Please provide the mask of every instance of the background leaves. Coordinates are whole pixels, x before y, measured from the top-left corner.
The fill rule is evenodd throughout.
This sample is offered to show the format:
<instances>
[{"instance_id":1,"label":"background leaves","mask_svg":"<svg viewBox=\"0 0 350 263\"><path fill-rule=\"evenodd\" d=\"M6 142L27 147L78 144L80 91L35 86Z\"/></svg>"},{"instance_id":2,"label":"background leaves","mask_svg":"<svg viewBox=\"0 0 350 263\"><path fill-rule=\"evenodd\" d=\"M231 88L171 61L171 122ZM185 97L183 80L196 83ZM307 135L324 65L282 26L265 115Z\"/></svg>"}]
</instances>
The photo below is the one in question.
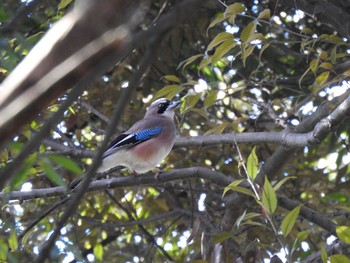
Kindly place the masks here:
<instances>
[{"instance_id":1,"label":"background leaves","mask_svg":"<svg viewBox=\"0 0 350 263\"><path fill-rule=\"evenodd\" d=\"M124 131L143 116L146 108L155 98L164 97L182 101L182 107L177 114L180 147L176 146L160 167L163 171L176 174L171 181L153 181L147 177L128 179L129 172L124 170L99 179L132 180L128 187L112 188L108 184L96 191L86 193L63 229L52 253L57 261L114 261L141 262L145 261L164 262L170 257L175 261L187 262L210 259L219 244L229 259L244 260L253 254L252 262L268 261L277 253L285 261L294 262L301 261L346 262L350 254L348 248L350 199L349 194L349 122L345 120L332 128L332 133L318 144L290 149L260 139L261 134L286 131L304 136L311 133L349 94L347 81L349 76L349 4L345 1L324 1L311 5L306 1L271 1L213 2L209 5L203 0L191 13L184 23L151 39L142 39L144 46L134 49L99 79L93 82L65 113L59 123L28 157L2 193L0 216L0 259L14 262L33 261L39 249L56 226L57 220L67 208L64 201L68 194L50 197L54 189L67 186L89 167L95 152L99 148L117 101L132 81L150 47L157 47L153 58L148 61L147 69L122 115L116 133ZM0 80L5 79L44 34L74 6L74 1L32 1L36 6L26 10L27 3L19 1L4 1L0 8ZM68 97L69 93L59 97L32 120L1 149L1 169L7 167ZM180 1L152 1L143 19L133 33L145 32L158 25L159 18L172 12ZM254 144L226 142L224 136L243 133L256 140ZM42 198L31 198L20 202L11 199L11 194L22 195L32 193L37 189L44 191ZM337 237L343 256L334 249L332 241ZM315 216L309 216L302 207L312 209ZM16 15L23 9L27 11L19 21ZM198 142L202 135L209 135L202 144ZM141 184L138 180L151 180L151 184ZM219 143L206 145L214 137ZM189 177L193 168L196 176ZM247 177L255 184L247 183ZM246 164L247 174L242 167Z\"/></svg>"}]
</instances>

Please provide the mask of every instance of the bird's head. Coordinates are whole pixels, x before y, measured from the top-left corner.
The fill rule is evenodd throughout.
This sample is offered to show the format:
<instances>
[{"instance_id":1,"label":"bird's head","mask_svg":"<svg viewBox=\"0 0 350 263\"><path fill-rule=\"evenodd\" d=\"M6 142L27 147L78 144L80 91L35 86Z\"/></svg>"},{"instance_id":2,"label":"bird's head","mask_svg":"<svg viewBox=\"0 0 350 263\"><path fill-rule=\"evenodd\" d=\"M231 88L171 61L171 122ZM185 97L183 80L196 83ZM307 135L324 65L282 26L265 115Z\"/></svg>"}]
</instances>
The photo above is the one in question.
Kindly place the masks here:
<instances>
[{"instance_id":1,"label":"bird's head","mask_svg":"<svg viewBox=\"0 0 350 263\"><path fill-rule=\"evenodd\" d=\"M172 118L174 117L174 112L175 108L181 103L178 101L171 101L168 99L164 98L160 98L153 102L148 108L146 114L145 118L146 117L153 115L159 114L167 117Z\"/></svg>"}]
</instances>

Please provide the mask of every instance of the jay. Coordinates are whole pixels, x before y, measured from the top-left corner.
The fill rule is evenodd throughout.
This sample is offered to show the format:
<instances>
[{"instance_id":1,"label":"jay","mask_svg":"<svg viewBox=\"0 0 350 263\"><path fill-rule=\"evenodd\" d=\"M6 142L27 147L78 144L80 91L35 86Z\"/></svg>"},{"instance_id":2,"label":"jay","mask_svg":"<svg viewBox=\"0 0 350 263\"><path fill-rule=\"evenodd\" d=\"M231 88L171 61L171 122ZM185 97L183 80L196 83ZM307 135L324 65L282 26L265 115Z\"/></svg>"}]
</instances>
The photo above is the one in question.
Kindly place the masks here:
<instances>
[{"instance_id":1,"label":"jay","mask_svg":"<svg viewBox=\"0 0 350 263\"><path fill-rule=\"evenodd\" d=\"M126 167L134 172L139 174L146 173L160 163L170 152L174 144L177 132L174 120L174 110L181 103L178 101L174 102L164 98L160 98L152 103L147 110L143 119L135 123L129 130L117 137L112 141L103 155L102 163L97 172L103 172L117 166L122 166Z\"/></svg>"}]
</instances>

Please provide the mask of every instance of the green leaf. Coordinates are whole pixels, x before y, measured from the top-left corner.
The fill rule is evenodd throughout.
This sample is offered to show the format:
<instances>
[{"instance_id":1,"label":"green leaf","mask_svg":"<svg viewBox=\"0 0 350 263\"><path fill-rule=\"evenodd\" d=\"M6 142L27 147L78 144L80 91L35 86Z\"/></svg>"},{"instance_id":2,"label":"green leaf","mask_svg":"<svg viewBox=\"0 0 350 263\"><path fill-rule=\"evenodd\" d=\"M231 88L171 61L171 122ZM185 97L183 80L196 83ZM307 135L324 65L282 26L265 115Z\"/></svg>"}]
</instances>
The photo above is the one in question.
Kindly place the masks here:
<instances>
[{"instance_id":1,"label":"green leaf","mask_svg":"<svg viewBox=\"0 0 350 263\"><path fill-rule=\"evenodd\" d=\"M234 238L234 237L233 233L229 232L224 232L220 233L220 234L213 237L212 242L215 244L220 243L230 238Z\"/></svg>"},{"instance_id":2,"label":"green leaf","mask_svg":"<svg viewBox=\"0 0 350 263\"><path fill-rule=\"evenodd\" d=\"M212 62L210 63L214 64L218 61L222 59L224 55L226 55L230 50L238 44L233 40L235 39L230 39L223 42L223 43L218 46L213 56L212 57Z\"/></svg>"},{"instance_id":3,"label":"green leaf","mask_svg":"<svg viewBox=\"0 0 350 263\"><path fill-rule=\"evenodd\" d=\"M206 97L204 101L204 107L207 108L213 105L217 99L217 97L218 91L211 91Z\"/></svg>"},{"instance_id":4,"label":"green leaf","mask_svg":"<svg viewBox=\"0 0 350 263\"><path fill-rule=\"evenodd\" d=\"M338 209L342 209L350 212L350 207L339 205L341 206L337 206Z\"/></svg>"},{"instance_id":5,"label":"green leaf","mask_svg":"<svg viewBox=\"0 0 350 263\"><path fill-rule=\"evenodd\" d=\"M96 243L93 249L94 256L95 256L98 261L102 261L103 259L103 248L102 244L98 243L97 245Z\"/></svg>"},{"instance_id":6,"label":"green leaf","mask_svg":"<svg viewBox=\"0 0 350 263\"><path fill-rule=\"evenodd\" d=\"M35 153L33 154L32 154L25 160L23 165L20 169L19 172L16 173L12 181L11 180L10 188L13 189L18 189L27 179L29 175L36 173L36 171L32 166L32 164L36 162L37 158L37 154Z\"/></svg>"},{"instance_id":7,"label":"green leaf","mask_svg":"<svg viewBox=\"0 0 350 263\"><path fill-rule=\"evenodd\" d=\"M222 43L228 40L232 40L233 39L233 35L230 33L224 32L222 32L215 36L215 37L207 47L207 51L212 49Z\"/></svg>"},{"instance_id":8,"label":"green leaf","mask_svg":"<svg viewBox=\"0 0 350 263\"><path fill-rule=\"evenodd\" d=\"M321 86L326 83L326 82L328 79L330 72L328 71L326 71L320 74L320 75L316 77L316 83L320 86Z\"/></svg>"},{"instance_id":9,"label":"green leaf","mask_svg":"<svg viewBox=\"0 0 350 263\"><path fill-rule=\"evenodd\" d=\"M265 180L263 188L262 201L263 206L269 214L273 214L277 207L277 199L276 194L267 177L268 176L265 176Z\"/></svg>"},{"instance_id":10,"label":"green leaf","mask_svg":"<svg viewBox=\"0 0 350 263\"><path fill-rule=\"evenodd\" d=\"M7 257L8 253L8 247L4 240L2 239L0 239L0 261L2 261L6 262Z\"/></svg>"},{"instance_id":11,"label":"green leaf","mask_svg":"<svg viewBox=\"0 0 350 263\"><path fill-rule=\"evenodd\" d=\"M302 231L297 234L297 239L302 241L306 239L310 234L310 232L308 231Z\"/></svg>"},{"instance_id":12,"label":"green leaf","mask_svg":"<svg viewBox=\"0 0 350 263\"><path fill-rule=\"evenodd\" d=\"M297 233L297 236L293 244L291 254L300 246L301 242L307 239L310 234L310 232L308 231L301 231Z\"/></svg>"},{"instance_id":13,"label":"green leaf","mask_svg":"<svg viewBox=\"0 0 350 263\"><path fill-rule=\"evenodd\" d=\"M238 217L234 225L237 226L238 229L240 225L243 220L244 220L246 213L247 210L245 210L242 215Z\"/></svg>"},{"instance_id":14,"label":"green leaf","mask_svg":"<svg viewBox=\"0 0 350 263\"><path fill-rule=\"evenodd\" d=\"M177 76L173 75L167 75L163 77L164 79L171 82L180 83L180 80Z\"/></svg>"},{"instance_id":15,"label":"green leaf","mask_svg":"<svg viewBox=\"0 0 350 263\"><path fill-rule=\"evenodd\" d=\"M248 24L242 31L240 37L242 42L246 42L254 33L256 29L256 23L252 22Z\"/></svg>"},{"instance_id":16,"label":"green leaf","mask_svg":"<svg viewBox=\"0 0 350 263\"><path fill-rule=\"evenodd\" d=\"M212 57L210 56L208 57L203 58L201 62L200 63L198 68L204 72L205 72L205 71L207 67L212 61Z\"/></svg>"},{"instance_id":17,"label":"green leaf","mask_svg":"<svg viewBox=\"0 0 350 263\"><path fill-rule=\"evenodd\" d=\"M330 262L333 263L350 263L350 259L347 256L339 254L335 254L337 255L332 255L330 258Z\"/></svg>"},{"instance_id":18,"label":"green leaf","mask_svg":"<svg viewBox=\"0 0 350 263\"><path fill-rule=\"evenodd\" d=\"M2 163L6 164L9 158L9 154L7 149L2 149L4 150L0 150L0 163Z\"/></svg>"},{"instance_id":19,"label":"green leaf","mask_svg":"<svg viewBox=\"0 0 350 263\"><path fill-rule=\"evenodd\" d=\"M166 86L160 90L156 92L155 96L154 94L154 99L160 98L161 97L165 97L169 99L173 98L176 94L180 93L183 89L181 86L177 85L168 85Z\"/></svg>"},{"instance_id":20,"label":"green leaf","mask_svg":"<svg viewBox=\"0 0 350 263\"><path fill-rule=\"evenodd\" d=\"M48 160L44 159L42 159L40 163L44 171L46 176L49 180L57 185L65 187L66 185L62 178L56 171Z\"/></svg>"},{"instance_id":21,"label":"green leaf","mask_svg":"<svg viewBox=\"0 0 350 263\"><path fill-rule=\"evenodd\" d=\"M224 122L219 125L214 127L214 128L208 130L204 133L205 137L206 135L215 134L219 134L223 133L224 129L230 124L228 122Z\"/></svg>"},{"instance_id":22,"label":"green leaf","mask_svg":"<svg viewBox=\"0 0 350 263\"><path fill-rule=\"evenodd\" d=\"M267 48L271 45L269 43L265 43L260 50L259 55L259 60L261 60L261 57L263 53L266 49Z\"/></svg>"},{"instance_id":23,"label":"green leaf","mask_svg":"<svg viewBox=\"0 0 350 263\"><path fill-rule=\"evenodd\" d=\"M327 263L328 257L326 250L323 248L321 250L321 258L323 263Z\"/></svg>"},{"instance_id":24,"label":"green leaf","mask_svg":"<svg viewBox=\"0 0 350 263\"><path fill-rule=\"evenodd\" d=\"M310 67L308 68L307 69L302 75L299 79L298 83L299 85L300 90L302 85L301 84L301 83L305 76L307 75L311 68Z\"/></svg>"},{"instance_id":25,"label":"green leaf","mask_svg":"<svg viewBox=\"0 0 350 263\"><path fill-rule=\"evenodd\" d=\"M302 29L301 32L302 33L308 35L312 35L313 32L312 29L306 27Z\"/></svg>"},{"instance_id":26,"label":"green leaf","mask_svg":"<svg viewBox=\"0 0 350 263\"><path fill-rule=\"evenodd\" d=\"M328 58L328 52L322 51L321 52L319 55L319 56L322 61L326 61Z\"/></svg>"},{"instance_id":27,"label":"green leaf","mask_svg":"<svg viewBox=\"0 0 350 263\"><path fill-rule=\"evenodd\" d=\"M258 168L259 164L258 158L256 154L256 147L255 145L252 151L248 157L247 162L247 170L249 178L250 178L253 182L258 172Z\"/></svg>"},{"instance_id":28,"label":"green leaf","mask_svg":"<svg viewBox=\"0 0 350 263\"><path fill-rule=\"evenodd\" d=\"M266 9L261 12L260 13L258 17L258 19L270 19L270 13L271 13L270 9Z\"/></svg>"},{"instance_id":29,"label":"green leaf","mask_svg":"<svg viewBox=\"0 0 350 263\"><path fill-rule=\"evenodd\" d=\"M332 63L326 62L324 62L320 64L319 67L322 68L329 70L334 70L334 67Z\"/></svg>"},{"instance_id":30,"label":"green leaf","mask_svg":"<svg viewBox=\"0 0 350 263\"><path fill-rule=\"evenodd\" d=\"M237 2L233 4L228 6L227 7L225 11L225 15L234 15L245 11L246 9L244 5L241 3Z\"/></svg>"},{"instance_id":31,"label":"green leaf","mask_svg":"<svg viewBox=\"0 0 350 263\"><path fill-rule=\"evenodd\" d=\"M68 6L73 0L61 0L61 1L58 6L58 9L62 9Z\"/></svg>"},{"instance_id":32,"label":"green leaf","mask_svg":"<svg viewBox=\"0 0 350 263\"><path fill-rule=\"evenodd\" d=\"M19 172L16 173L12 181L11 182L11 189L18 189L31 173L31 167L28 165L26 165L20 169Z\"/></svg>"},{"instance_id":33,"label":"green leaf","mask_svg":"<svg viewBox=\"0 0 350 263\"><path fill-rule=\"evenodd\" d=\"M204 56L204 54L200 54L192 56L191 57L180 63L177 69L181 67L183 64L183 69L184 69L189 65L193 63L193 62L199 58L205 57Z\"/></svg>"},{"instance_id":34,"label":"green leaf","mask_svg":"<svg viewBox=\"0 0 350 263\"><path fill-rule=\"evenodd\" d=\"M200 99L201 98L201 94L197 94L189 96L186 97L186 101L185 110L182 112L187 112L193 108L197 103Z\"/></svg>"},{"instance_id":35,"label":"green leaf","mask_svg":"<svg viewBox=\"0 0 350 263\"><path fill-rule=\"evenodd\" d=\"M212 28L213 27L217 24L227 19L226 15L225 17L224 14L220 13L222 14L220 14L212 21L211 22L208 27L208 29Z\"/></svg>"},{"instance_id":36,"label":"green leaf","mask_svg":"<svg viewBox=\"0 0 350 263\"><path fill-rule=\"evenodd\" d=\"M282 234L285 238L288 235L293 228L300 212L301 206L298 206L295 208L287 214L287 215L283 220L281 226Z\"/></svg>"},{"instance_id":37,"label":"green leaf","mask_svg":"<svg viewBox=\"0 0 350 263\"><path fill-rule=\"evenodd\" d=\"M335 48L332 48L330 56L330 59L333 65L334 64L336 63L337 53L337 46L333 47Z\"/></svg>"},{"instance_id":38,"label":"green leaf","mask_svg":"<svg viewBox=\"0 0 350 263\"><path fill-rule=\"evenodd\" d=\"M244 220L249 220L256 217L261 217L261 214L257 213L246 213L246 209L243 214L239 217L237 219L235 223L235 227L236 225L238 229L239 227Z\"/></svg>"},{"instance_id":39,"label":"green leaf","mask_svg":"<svg viewBox=\"0 0 350 263\"><path fill-rule=\"evenodd\" d=\"M292 176L287 176L289 177L285 177L281 180L275 185L274 186L273 188L275 192L277 192L283 184L287 181L291 179L295 179L298 177Z\"/></svg>"},{"instance_id":40,"label":"green leaf","mask_svg":"<svg viewBox=\"0 0 350 263\"><path fill-rule=\"evenodd\" d=\"M18 248L18 243L17 236L15 231L12 231L8 239L9 248L13 251L16 251Z\"/></svg>"},{"instance_id":41,"label":"green leaf","mask_svg":"<svg viewBox=\"0 0 350 263\"><path fill-rule=\"evenodd\" d=\"M67 170L76 174L80 174L83 173L83 170L76 162L69 158L65 156L55 154L51 154L47 156L53 161L61 166Z\"/></svg>"},{"instance_id":42,"label":"green leaf","mask_svg":"<svg viewBox=\"0 0 350 263\"><path fill-rule=\"evenodd\" d=\"M244 48L242 51L242 53L241 57L243 62L243 66L245 67L245 63L247 58L250 56L253 51L255 47L255 45L248 45L248 47Z\"/></svg>"},{"instance_id":43,"label":"green leaf","mask_svg":"<svg viewBox=\"0 0 350 263\"><path fill-rule=\"evenodd\" d=\"M317 59L313 59L310 63L310 68L314 75L316 75L316 72L318 68L319 60Z\"/></svg>"},{"instance_id":44,"label":"green leaf","mask_svg":"<svg viewBox=\"0 0 350 263\"><path fill-rule=\"evenodd\" d=\"M329 41L331 43L339 44L343 44L345 43L343 39L339 37L334 34L330 35L326 34L323 34L319 36L319 39L323 39Z\"/></svg>"},{"instance_id":45,"label":"green leaf","mask_svg":"<svg viewBox=\"0 0 350 263\"><path fill-rule=\"evenodd\" d=\"M267 227L266 226L266 224L254 221L249 221L251 220L244 222L240 225L243 226L247 225L252 226L257 226L263 228ZM261 215L260 216L261 218Z\"/></svg>"},{"instance_id":46,"label":"green leaf","mask_svg":"<svg viewBox=\"0 0 350 263\"><path fill-rule=\"evenodd\" d=\"M336 226L336 231L337 235L341 241L345 243L350 244L350 227L348 226L338 226L337 228Z\"/></svg>"},{"instance_id":47,"label":"green leaf","mask_svg":"<svg viewBox=\"0 0 350 263\"><path fill-rule=\"evenodd\" d=\"M227 193L226 192L230 190L241 193L251 196L255 198L255 196L252 191L249 190L249 189L239 186L238 186L243 180L237 180L231 183L224 189L223 196Z\"/></svg>"},{"instance_id":48,"label":"green leaf","mask_svg":"<svg viewBox=\"0 0 350 263\"><path fill-rule=\"evenodd\" d=\"M193 108L189 111L194 112L199 114L206 119L208 119L208 115L206 111L203 109L195 108Z\"/></svg>"}]
</instances>

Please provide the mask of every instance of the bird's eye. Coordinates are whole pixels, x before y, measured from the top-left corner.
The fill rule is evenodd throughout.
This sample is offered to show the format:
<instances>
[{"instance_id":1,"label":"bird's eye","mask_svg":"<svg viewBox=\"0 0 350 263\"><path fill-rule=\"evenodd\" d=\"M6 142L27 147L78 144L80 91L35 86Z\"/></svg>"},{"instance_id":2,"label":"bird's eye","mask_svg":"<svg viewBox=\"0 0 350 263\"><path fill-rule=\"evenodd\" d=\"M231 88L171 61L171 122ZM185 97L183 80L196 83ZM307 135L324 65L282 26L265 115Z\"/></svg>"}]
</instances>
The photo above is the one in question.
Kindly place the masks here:
<instances>
[{"instance_id":1,"label":"bird's eye","mask_svg":"<svg viewBox=\"0 0 350 263\"><path fill-rule=\"evenodd\" d=\"M159 102L157 106L158 108L158 109L157 113L159 114L163 114L167 109L169 105L170 101L166 101L168 100L161 102Z\"/></svg>"}]
</instances>

